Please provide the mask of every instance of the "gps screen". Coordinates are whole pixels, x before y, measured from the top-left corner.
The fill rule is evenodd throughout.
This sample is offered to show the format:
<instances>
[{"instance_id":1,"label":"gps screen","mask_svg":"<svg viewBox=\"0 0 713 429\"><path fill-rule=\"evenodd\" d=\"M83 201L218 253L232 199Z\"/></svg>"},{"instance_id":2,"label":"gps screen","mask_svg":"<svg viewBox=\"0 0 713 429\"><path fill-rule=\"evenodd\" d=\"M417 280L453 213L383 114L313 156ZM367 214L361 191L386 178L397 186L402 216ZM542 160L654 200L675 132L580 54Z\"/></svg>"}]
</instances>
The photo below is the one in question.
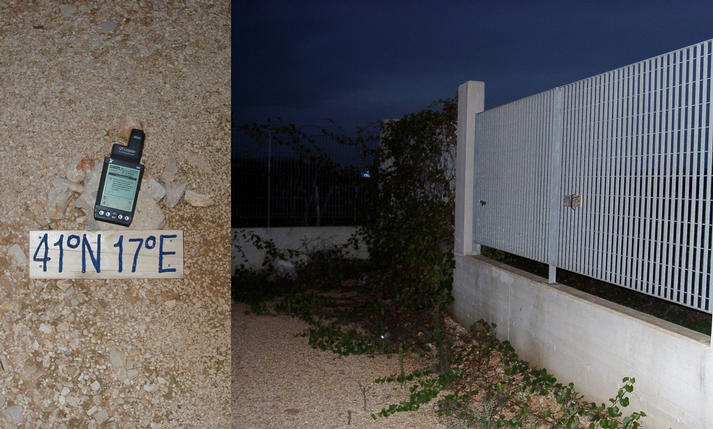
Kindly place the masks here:
<instances>
[{"instance_id":1,"label":"gps screen","mask_svg":"<svg viewBox=\"0 0 713 429\"><path fill-rule=\"evenodd\" d=\"M100 205L127 212L132 210L139 180L141 170L116 164L108 164Z\"/></svg>"}]
</instances>

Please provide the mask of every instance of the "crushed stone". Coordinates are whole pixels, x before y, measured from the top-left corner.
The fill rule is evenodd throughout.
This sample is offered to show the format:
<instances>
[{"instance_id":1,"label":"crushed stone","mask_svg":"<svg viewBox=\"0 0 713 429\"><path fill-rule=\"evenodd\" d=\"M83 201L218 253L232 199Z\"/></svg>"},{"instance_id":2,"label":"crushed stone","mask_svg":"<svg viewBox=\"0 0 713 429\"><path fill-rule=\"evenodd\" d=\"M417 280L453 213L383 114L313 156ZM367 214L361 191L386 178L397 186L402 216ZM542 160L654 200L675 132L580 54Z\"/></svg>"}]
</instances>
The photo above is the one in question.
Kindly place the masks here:
<instances>
[{"instance_id":1,"label":"crushed stone","mask_svg":"<svg viewBox=\"0 0 713 429\"><path fill-rule=\"evenodd\" d=\"M230 180L230 2L222 1L154 2L100 2L79 0L63 6L60 1L32 2L12 0L0 2L0 99L4 101L0 114L0 163L0 363L0 427L172 428L177 427L230 428L230 304L229 300ZM80 207L94 205L87 189L99 185L86 158L99 163L115 143L127 144L119 135L119 122L124 114L141 122L147 135L142 160L147 175L160 176L169 157L175 157L181 182L191 189L210 195L215 204L209 207L193 207L184 202L163 209L166 229L184 230L184 279L94 280L29 280L27 264L17 264L16 244L31 262L28 244L29 230L84 230L90 221ZM194 147L212 168L206 172L180 154ZM46 205L56 177L65 178L55 196L49 211ZM71 195L60 215L66 193Z\"/></svg>"}]
</instances>

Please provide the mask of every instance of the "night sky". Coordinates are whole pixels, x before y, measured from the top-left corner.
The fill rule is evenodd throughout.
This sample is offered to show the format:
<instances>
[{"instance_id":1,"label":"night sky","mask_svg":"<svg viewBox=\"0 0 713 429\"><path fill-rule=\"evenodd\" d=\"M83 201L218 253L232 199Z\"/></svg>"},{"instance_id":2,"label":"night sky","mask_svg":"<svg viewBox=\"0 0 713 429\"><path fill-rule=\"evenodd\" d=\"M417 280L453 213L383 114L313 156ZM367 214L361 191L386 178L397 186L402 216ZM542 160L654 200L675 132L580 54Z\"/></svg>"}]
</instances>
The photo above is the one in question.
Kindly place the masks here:
<instances>
[{"instance_id":1,"label":"night sky","mask_svg":"<svg viewBox=\"0 0 713 429\"><path fill-rule=\"evenodd\" d=\"M484 80L486 109L708 39L713 38L713 2L659 1L558 1L554 2L490 0L486 1L302 1L239 0L233 3L232 102L234 121L238 124L280 117L286 122L320 126L330 119L347 128L371 124L381 119L396 118L425 108L436 99L455 96L459 85L468 80ZM234 154L253 150L233 140Z\"/></svg>"}]
</instances>

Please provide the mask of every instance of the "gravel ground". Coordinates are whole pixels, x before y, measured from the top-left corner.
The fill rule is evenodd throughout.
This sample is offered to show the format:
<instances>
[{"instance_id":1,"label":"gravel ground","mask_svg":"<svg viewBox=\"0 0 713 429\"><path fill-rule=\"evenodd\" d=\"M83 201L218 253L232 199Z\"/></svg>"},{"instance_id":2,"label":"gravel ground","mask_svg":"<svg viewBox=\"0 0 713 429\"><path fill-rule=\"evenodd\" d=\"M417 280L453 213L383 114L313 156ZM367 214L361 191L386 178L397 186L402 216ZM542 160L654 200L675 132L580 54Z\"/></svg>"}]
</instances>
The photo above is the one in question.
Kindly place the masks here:
<instances>
[{"instance_id":1,"label":"gravel ground","mask_svg":"<svg viewBox=\"0 0 713 429\"><path fill-rule=\"evenodd\" d=\"M385 384L373 384L374 379L399 372L398 357L381 355L372 356L362 355L340 357L330 352L316 350L310 347L305 337L295 337L308 326L300 320L285 316L244 315L247 305L234 302L232 312L232 386L233 428L427 428L431 429L444 428L435 414L433 401L415 412L399 412L387 418L372 419L371 413L377 413L389 404L408 399L408 391L397 383ZM406 373L428 364L408 356L403 362ZM366 388L366 411L360 385ZM351 423L348 415L351 410Z\"/></svg>"},{"instance_id":2,"label":"gravel ground","mask_svg":"<svg viewBox=\"0 0 713 429\"><path fill-rule=\"evenodd\" d=\"M221 428L230 426L229 340L230 194L230 4L226 1L162 1L74 2L0 0L0 182L0 427L106 428L161 427ZM162 205L166 228L184 230L184 278L167 280L29 280L27 267L29 230L81 230L87 227L87 216L70 202L62 220L48 219L47 194L55 177L64 177L71 160L80 154L101 161L115 143L126 143L117 135L120 117L129 115L142 122L146 137L143 160L148 175L159 177L170 156L175 158L179 170L176 179L198 193L210 195L214 205L196 208L182 202L172 208Z\"/></svg>"}]
</instances>

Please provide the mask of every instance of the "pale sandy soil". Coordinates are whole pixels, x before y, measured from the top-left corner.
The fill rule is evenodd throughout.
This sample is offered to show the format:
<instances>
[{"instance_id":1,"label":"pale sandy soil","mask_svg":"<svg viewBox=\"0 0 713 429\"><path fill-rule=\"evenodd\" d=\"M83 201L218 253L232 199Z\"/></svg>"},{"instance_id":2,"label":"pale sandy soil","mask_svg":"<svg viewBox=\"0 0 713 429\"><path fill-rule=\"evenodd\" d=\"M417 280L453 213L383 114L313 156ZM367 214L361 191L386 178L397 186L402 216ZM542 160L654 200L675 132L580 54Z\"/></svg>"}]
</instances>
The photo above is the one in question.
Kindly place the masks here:
<instances>
[{"instance_id":1,"label":"pale sandy soil","mask_svg":"<svg viewBox=\"0 0 713 429\"><path fill-rule=\"evenodd\" d=\"M371 414L377 413L384 407L408 398L408 391L397 384L375 384L374 379L397 373L399 369L398 357L381 355L371 356L363 355L340 357L330 352L316 350L310 347L305 337L295 337L308 326L302 321L286 316L267 316L245 315L246 304L234 303L232 310L232 393L233 428L444 428L435 414L433 402L414 412L399 412L387 418L372 419ZM413 357L407 357L404 361L406 373L428 364ZM360 384L367 389L365 410ZM351 410L351 423L347 418Z\"/></svg>"},{"instance_id":2,"label":"pale sandy soil","mask_svg":"<svg viewBox=\"0 0 713 429\"><path fill-rule=\"evenodd\" d=\"M44 1L0 0L0 428L230 428L230 184L230 1ZM173 209L161 202L166 221L164 228L184 231L184 279L99 280L36 280L28 277L28 262L33 256L27 245L30 230L85 230L88 217L70 201L62 219L54 220L48 218L47 195L57 177L63 178L71 161L79 155L101 161L115 143L127 143L117 135L119 118L126 113L142 122L146 137L142 160L148 176L159 177L170 156L177 160L177 180L197 192L212 195L212 207L193 207L181 200Z\"/></svg>"}]
</instances>

